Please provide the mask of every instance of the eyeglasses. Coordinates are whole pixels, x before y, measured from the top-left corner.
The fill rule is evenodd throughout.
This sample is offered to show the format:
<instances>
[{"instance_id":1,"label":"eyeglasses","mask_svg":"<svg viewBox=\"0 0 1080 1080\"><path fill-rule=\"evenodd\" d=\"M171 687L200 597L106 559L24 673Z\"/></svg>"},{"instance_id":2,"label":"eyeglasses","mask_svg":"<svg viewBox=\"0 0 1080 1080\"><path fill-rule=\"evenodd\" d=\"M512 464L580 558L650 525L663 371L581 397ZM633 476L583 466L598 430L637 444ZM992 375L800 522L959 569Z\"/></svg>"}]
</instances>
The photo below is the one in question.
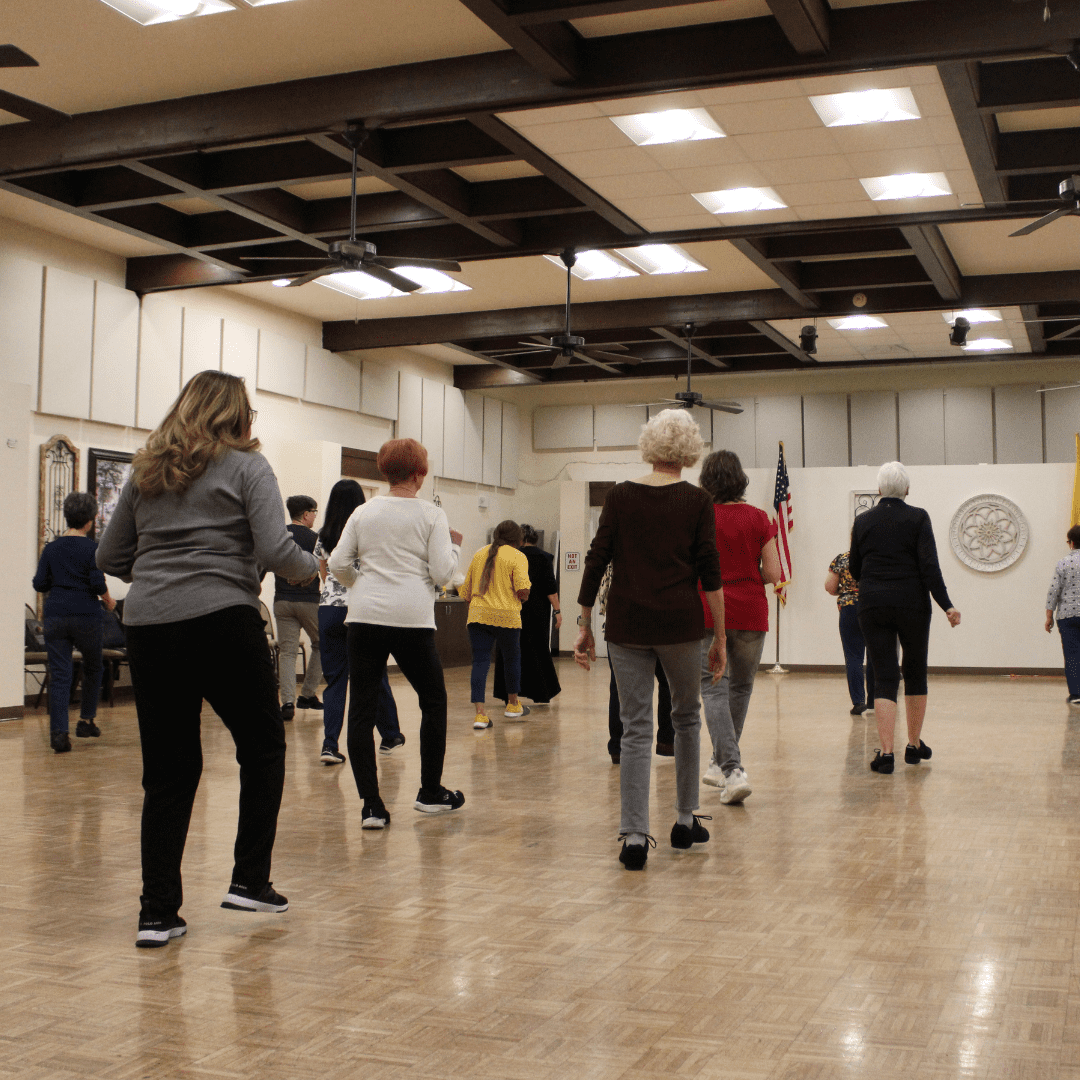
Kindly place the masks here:
<instances>
[{"instance_id":1,"label":"eyeglasses","mask_svg":"<svg viewBox=\"0 0 1080 1080\"><path fill-rule=\"evenodd\" d=\"M258 410L249 409L248 414L248 422L249 426L252 426L257 418L258 414Z\"/></svg>"}]
</instances>

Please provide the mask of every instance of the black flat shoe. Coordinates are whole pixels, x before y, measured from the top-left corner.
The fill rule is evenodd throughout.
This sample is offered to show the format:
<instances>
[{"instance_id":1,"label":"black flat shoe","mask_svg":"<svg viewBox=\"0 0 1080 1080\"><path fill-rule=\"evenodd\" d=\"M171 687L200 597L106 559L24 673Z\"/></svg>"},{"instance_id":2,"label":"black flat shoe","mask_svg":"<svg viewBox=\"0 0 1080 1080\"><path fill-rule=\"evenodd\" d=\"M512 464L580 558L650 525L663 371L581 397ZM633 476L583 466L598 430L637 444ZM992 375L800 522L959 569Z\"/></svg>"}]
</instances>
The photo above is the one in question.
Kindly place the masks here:
<instances>
[{"instance_id":1,"label":"black flat shoe","mask_svg":"<svg viewBox=\"0 0 1080 1080\"><path fill-rule=\"evenodd\" d=\"M656 744L655 751L658 756L674 757L674 743L667 743L657 742Z\"/></svg>"},{"instance_id":2,"label":"black flat shoe","mask_svg":"<svg viewBox=\"0 0 1080 1080\"><path fill-rule=\"evenodd\" d=\"M917 765L923 760L931 759L932 751L921 739L918 747L911 744L907 745L905 751L905 763Z\"/></svg>"},{"instance_id":3,"label":"black flat shoe","mask_svg":"<svg viewBox=\"0 0 1080 1080\"><path fill-rule=\"evenodd\" d=\"M878 749L874 758L870 764L870 769L878 773L885 774L891 774L894 770L894 763L895 759L893 753L884 754Z\"/></svg>"},{"instance_id":4,"label":"black flat shoe","mask_svg":"<svg viewBox=\"0 0 1080 1080\"><path fill-rule=\"evenodd\" d=\"M649 846L656 848L656 840L652 837L646 834L646 843L629 845L624 841L618 860L630 871L639 871L644 868L647 860ZM624 839L625 834L621 834L619 839Z\"/></svg>"},{"instance_id":5,"label":"black flat shoe","mask_svg":"<svg viewBox=\"0 0 1080 1080\"><path fill-rule=\"evenodd\" d=\"M865 702L854 705L850 711L850 715L856 716L861 715L866 712L869 706Z\"/></svg>"},{"instance_id":6,"label":"black flat shoe","mask_svg":"<svg viewBox=\"0 0 1080 1080\"><path fill-rule=\"evenodd\" d=\"M706 843L710 837L709 831L700 824L700 820L712 820L711 816L701 815L693 815L693 825L689 826L677 823L673 826L670 839L673 847L679 849L689 849L694 843Z\"/></svg>"}]
</instances>

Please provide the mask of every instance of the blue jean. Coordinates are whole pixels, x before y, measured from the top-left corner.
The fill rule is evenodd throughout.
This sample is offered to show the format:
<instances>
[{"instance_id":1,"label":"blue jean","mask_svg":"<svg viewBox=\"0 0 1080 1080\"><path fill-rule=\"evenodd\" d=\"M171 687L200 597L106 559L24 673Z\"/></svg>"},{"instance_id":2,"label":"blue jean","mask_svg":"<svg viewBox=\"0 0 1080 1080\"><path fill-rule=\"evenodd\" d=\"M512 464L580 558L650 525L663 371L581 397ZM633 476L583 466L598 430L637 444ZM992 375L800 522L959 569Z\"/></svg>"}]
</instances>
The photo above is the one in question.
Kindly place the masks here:
<instances>
[{"instance_id":1,"label":"blue jean","mask_svg":"<svg viewBox=\"0 0 1080 1080\"><path fill-rule=\"evenodd\" d=\"M858 608L856 603L839 607L839 630L845 657L846 671L849 693L853 706L868 703L872 705L874 698L874 670L869 655L866 656L865 691L864 693L863 660L865 650L865 642L858 618Z\"/></svg>"},{"instance_id":2,"label":"blue jean","mask_svg":"<svg viewBox=\"0 0 1080 1080\"><path fill-rule=\"evenodd\" d=\"M337 750L344 719L345 704L349 680L346 618L347 606L319 606L319 629L322 670L326 683L323 700L324 742ZM385 669L377 694L375 724L381 737L385 740L400 733L397 709Z\"/></svg>"},{"instance_id":3,"label":"blue jean","mask_svg":"<svg viewBox=\"0 0 1080 1080\"><path fill-rule=\"evenodd\" d=\"M1080 697L1080 617L1070 617L1058 620L1058 627L1061 639L1064 661L1065 674L1070 697Z\"/></svg>"},{"instance_id":4,"label":"blue jean","mask_svg":"<svg viewBox=\"0 0 1080 1080\"><path fill-rule=\"evenodd\" d=\"M50 730L52 734L67 733L69 729L68 712L72 686L73 670L72 652L74 646L82 654L82 693L80 715L83 720L95 719L101 690L103 670L102 657L102 620L100 615L47 616L44 621L44 633L48 658Z\"/></svg>"},{"instance_id":5,"label":"blue jean","mask_svg":"<svg viewBox=\"0 0 1080 1080\"><path fill-rule=\"evenodd\" d=\"M471 703L484 703L487 677L490 665L492 648L497 643L503 658L506 690L508 695L517 695L520 689L521 666L520 649L520 628L508 628L480 623L469 623L468 627L473 657L471 679Z\"/></svg>"}]
</instances>

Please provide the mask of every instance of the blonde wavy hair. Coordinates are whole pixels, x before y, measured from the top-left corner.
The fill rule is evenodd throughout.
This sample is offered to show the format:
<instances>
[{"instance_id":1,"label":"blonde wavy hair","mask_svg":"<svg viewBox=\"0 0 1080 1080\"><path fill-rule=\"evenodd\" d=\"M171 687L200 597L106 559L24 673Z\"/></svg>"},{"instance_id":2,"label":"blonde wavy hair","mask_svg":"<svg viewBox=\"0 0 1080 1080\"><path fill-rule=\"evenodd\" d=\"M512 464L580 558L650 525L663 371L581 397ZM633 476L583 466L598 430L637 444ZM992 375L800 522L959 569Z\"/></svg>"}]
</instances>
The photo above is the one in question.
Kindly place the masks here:
<instances>
[{"instance_id":1,"label":"blonde wavy hair","mask_svg":"<svg viewBox=\"0 0 1080 1080\"><path fill-rule=\"evenodd\" d=\"M651 464L670 463L685 468L693 466L699 459L704 449L704 443L697 425L686 409L666 409L651 419L643 426L638 445L644 461Z\"/></svg>"},{"instance_id":2,"label":"blonde wavy hair","mask_svg":"<svg viewBox=\"0 0 1080 1080\"><path fill-rule=\"evenodd\" d=\"M249 434L254 415L242 378L218 371L207 370L198 373L189 380L161 423L149 436L144 447L135 454L132 469L132 481L143 495L153 497L166 492L182 493L203 473L211 462L229 449L248 451L259 449L260 443Z\"/></svg>"}]
</instances>

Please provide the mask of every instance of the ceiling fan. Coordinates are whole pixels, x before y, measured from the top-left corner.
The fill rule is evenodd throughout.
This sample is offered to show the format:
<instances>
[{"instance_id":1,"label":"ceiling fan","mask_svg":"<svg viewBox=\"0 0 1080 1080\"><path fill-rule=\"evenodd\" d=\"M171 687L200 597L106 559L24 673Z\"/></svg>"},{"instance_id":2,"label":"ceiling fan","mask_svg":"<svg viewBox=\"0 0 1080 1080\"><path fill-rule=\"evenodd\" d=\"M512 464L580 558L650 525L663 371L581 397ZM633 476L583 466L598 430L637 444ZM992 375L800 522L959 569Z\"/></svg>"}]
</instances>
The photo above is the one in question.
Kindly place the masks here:
<instances>
[{"instance_id":1,"label":"ceiling fan","mask_svg":"<svg viewBox=\"0 0 1080 1080\"><path fill-rule=\"evenodd\" d=\"M32 121L71 120L71 115L7 91L0 90L0 109ZM35 67L39 66L36 60L13 44L0 45L0 68L27 67Z\"/></svg>"},{"instance_id":2,"label":"ceiling fan","mask_svg":"<svg viewBox=\"0 0 1080 1080\"><path fill-rule=\"evenodd\" d=\"M1080 175L1073 175L1060 182L1058 189L1059 196L1062 200L1071 202L1071 205L1061 207L1041 217L1009 235L1015 237L1027 235L1048 225L1059 218L1070 215L1080 213Z\"/></svg>"},{"instance_id":3,"label":"ceiling fan","mask_svg":"<svg viewBox=\"0 0 1080 1080\"><path fill-rule=\"evenodd\" d=\"M676 392L674 399L664 399L658 402L647 403L647 407L666 404L681 408L690 409L696 406L730 414L741 414L744 410L740 403L733 401L706 401L700 393L692 390L691 384L692 368L692 340L696 324L686 323L684 327L687 349L687 390Z\"/></svg>"},{"instance_id":4,"label":"ceiling fan","mask_svg":"<svg viewBox=\"0 0 1080 1080\"><path fill-rule=\"evenodd\" d=\"M343 272L360 271L402 292L409 293L422 288L422 284L393 271L398 267L428 268L441 271L460 272L461 266L455 261L378 255L375 245L367 241L357 240L356 231L357 201L357 165L358 149L370 133L361 125L351 125L342 136L352 150L352 159L349 240L331 241L324 256L299 257L279 256L243 256L240 261L299 262L317 262L321 265L298 276L289 283L289 287L300 286L326 275Z\"/></svg>"},{"instance_id":5,"label":"ceiling fan","mask_svg":"<svg viewBox=\"0 0 1080 1080\"><path fill-rule=\"evenodd\" d=\"M571 333L571 271L577 260L576 253L571 247L559 252L559 258L566 267L567 275L565 310L565 333L552 336L545 345L536 340L519 342L521 349L491 354L496 357L521 356L536 352L555 351L556 355L551 366L555 369L564 368L576 357L595 363L610 370L610 363L634 366L641 363L641 359L631 353L626 346L619 344L605 345L603 349L587 347L584 337Z\"/></svg>"}]
</instances>

